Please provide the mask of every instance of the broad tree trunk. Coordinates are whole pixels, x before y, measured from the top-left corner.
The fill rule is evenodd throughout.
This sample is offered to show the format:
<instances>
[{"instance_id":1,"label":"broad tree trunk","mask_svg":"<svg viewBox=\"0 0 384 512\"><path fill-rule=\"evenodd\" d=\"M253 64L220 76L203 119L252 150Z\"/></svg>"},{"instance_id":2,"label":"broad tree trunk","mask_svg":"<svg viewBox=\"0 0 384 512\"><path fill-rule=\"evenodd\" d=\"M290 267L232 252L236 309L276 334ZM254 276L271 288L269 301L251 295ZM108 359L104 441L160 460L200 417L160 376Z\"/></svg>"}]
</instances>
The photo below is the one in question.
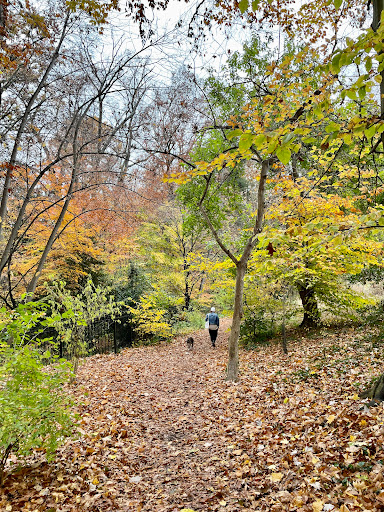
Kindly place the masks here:
<instances>
[{"instance_id":1,"label":"broad tree trunk","mask_svg":"<svg viewBox=\"0 0 384 512\"><path fill-rule=\"evenodd\" d=\"M371 398L371 400L368 405L377 405L379 402L384 401L384 375L383 373L373 385L371 388L363 392L358 395L362 398Z\"/></svg>"},{"instance_id":2,"label":"broad tree trunk","mask_svg":"<svg viewBox=\"0 0 384 512\"><path fill-rule=\"evenodd\" d=\"M321 322L320 312L319 311L317 301L313 287L308 285L306 286L299 284L297 286L299 294L301 299L304 312L304 316L302 321L299 327L306 328L312 328L318 326Z\"/></svg>"},{"instance_id":3,"label":"broad tree trunk","mask_svg":"<svg viewBox=\"0 0 384 512\"><path fill-rule=\"evenodd\" d=\"M381 16L384 9L384 0L372 0L373 11L373 15L371 27L376 33L380 25L381 20ZM382 79L380 86L380 107L381 117L383 120L384 112L384 70L382 70L380 74ZM381 141L384 148L384 132L381 135ZM378 57L383 53L381 49L378 53Z\"/></svg>"}]
</instances>

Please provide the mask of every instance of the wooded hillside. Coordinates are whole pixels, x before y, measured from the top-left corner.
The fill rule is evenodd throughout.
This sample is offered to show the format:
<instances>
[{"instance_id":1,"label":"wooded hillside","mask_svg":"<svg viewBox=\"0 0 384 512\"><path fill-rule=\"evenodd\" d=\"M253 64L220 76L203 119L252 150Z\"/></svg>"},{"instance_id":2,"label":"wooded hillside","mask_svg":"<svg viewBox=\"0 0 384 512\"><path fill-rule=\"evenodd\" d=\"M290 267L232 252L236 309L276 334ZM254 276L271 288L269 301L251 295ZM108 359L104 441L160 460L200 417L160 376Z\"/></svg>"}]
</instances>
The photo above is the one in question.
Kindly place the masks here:
<instances>
[{"instance_id":1,"label":"wooded hillside","mask_svg":"<svg viewBox=\"0 0 384 512\"><path fill-rule=\"evenodd\" d=\"M14 510L13 499L25 510L124 510L241 510L381 510L381 430L384 376L379 356L383 341L384 323L384 18L382 1L342 0L304 1L299 5L289 0L204 1L187 4L179 21L169 0L120 3L116 0L0 0L0 485L7 489L2 502L6 510ZM201 331L207 319L212 347L219 318L226 321L219 328L220 351L208 351L208 332ZM34 482L33 460L44 475L44 483ZM195 351L186 352L183 339L195 337ZM25 464L26 481L12 468L15 463ZM110 351L116 355L89 358L96 353Z\"/></svg>"},{"instance_id":2,"label":"wooded hillside","mask_svg":"<svg viewBox=\"0 0 384 512\"><path fill-rule=\"evenodd\" d=\"M280 343L241 353L242 367L239 384L224 381L229 321L223 321L216 350L211 348L206 330L194 333L195 343L193 352L188 350L182 338L169 345L129 349L120 354L88 358L80 368L74 393L79 420L79 438L68 443L60 449L54 463L47 464L39 451L29 460L27 466L6 479L0 510L109 510L170 512L191 509L197 511L332 511L382 510L384 501L383 482L383 407L370 408L357 396L368 380L382 370L381 341L374 342L375 331L349 329L316 331L312 336L289 339L290 355L283 355Z\"/></svg>"}]
</instances>

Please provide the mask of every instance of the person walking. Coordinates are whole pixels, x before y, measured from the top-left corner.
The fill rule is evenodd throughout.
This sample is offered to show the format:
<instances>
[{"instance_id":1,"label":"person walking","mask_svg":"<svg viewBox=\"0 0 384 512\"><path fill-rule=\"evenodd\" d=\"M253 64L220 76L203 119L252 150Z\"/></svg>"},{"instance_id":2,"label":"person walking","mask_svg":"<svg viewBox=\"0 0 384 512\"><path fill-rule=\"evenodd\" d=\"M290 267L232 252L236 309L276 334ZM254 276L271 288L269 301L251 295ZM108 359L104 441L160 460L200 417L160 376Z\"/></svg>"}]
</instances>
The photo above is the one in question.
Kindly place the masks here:
<instances>
[{"instance_id":1,"label":"person walking","mask_svg":"<svg viewBox=\"0 0 384 512\"><path fill-rule=\"evenodd\" d=\"M217 313L215 311L215 307L212 307L210 311L211 312L206 315L206 321L208 324L208 326L212 347L215 347L218 332L219 326L219 317Z\"/></svg>"}]
</instances>

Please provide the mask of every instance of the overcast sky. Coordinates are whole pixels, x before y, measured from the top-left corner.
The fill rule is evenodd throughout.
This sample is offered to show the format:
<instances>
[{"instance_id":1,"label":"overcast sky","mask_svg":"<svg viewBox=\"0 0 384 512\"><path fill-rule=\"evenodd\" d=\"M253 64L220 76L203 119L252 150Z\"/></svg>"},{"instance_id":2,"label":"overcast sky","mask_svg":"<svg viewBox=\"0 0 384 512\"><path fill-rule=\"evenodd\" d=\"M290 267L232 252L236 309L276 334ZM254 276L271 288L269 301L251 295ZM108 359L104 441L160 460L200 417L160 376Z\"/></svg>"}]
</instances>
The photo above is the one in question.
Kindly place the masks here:
<instances>
[{"instance_id":1,"label":"overcast sky","mask_svg":"<svg viewBox=\"0 0 384 512\"><path fill-rule=\"evenodd\" d=\"M207 27L207 40L202 44L199 52L193 51L193 41L186 36L188 22L195 11L198 0L188 3L181 1L171 0L166 11L153 11L153 26L156 33L163 36L167 41L162 47L161 51L152 50L151 57L155 65L159 80L167 81L171 75L173 71L183 66L190 66L191 70L200 76L206 74L206 70L211 67L217 70L224 64L229 54L242 48L241 42L250 38L250 31L237 31L236 36L229 37L222 31L217 29L210 32ZM126 40L126 48L134 46L137 50L141 44L138 32L138 27L123 12L111 16L109 29L106 29L104 39L106 46L111 45L112 37L115 41L122 37ZM182 29L175 27L181 18L184 23Z\"/></svg>"}]
</instances>

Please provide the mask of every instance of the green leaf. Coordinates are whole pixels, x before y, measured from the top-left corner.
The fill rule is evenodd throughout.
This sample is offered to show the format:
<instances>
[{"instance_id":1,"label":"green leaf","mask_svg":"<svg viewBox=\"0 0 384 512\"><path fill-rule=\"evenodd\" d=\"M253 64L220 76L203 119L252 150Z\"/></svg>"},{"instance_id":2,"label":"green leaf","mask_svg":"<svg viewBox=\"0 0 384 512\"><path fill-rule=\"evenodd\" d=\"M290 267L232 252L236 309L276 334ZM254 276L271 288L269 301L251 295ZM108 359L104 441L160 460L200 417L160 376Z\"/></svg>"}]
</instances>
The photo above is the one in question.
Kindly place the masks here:
<instances>
[{"instance_id":1,"label":"green leaf","mask_svg":"<svg viewBox=\"0 0 384 512\"><path fill-rule=\"evenodd\" d=\"M368 139L370 139L376 134L379 127L378 125L373 125L367 129L364 133Z\"/></svg>"},{"instance_id":2,"label":"green leaf","mask_svg":"<svg viewBox=\"0 0 384 512\"><path fill-rule=\"evenodd\" d=\"M257 149L261 149L264 144L266 140L266 136L263 134L259 134L254 138L253 143L256 145Z\"/></svg>"},{"instance_id":3,"label":"green leaf","mask_svg":"<svg viewBox=\"0 0 384 512\"><path fill-rule=\"evenodd\" d=\"M231 131L227 134L227 138L230 140L231 140L236 137L241 136L243 132L241 129L236 129Z\"/></svg>"},{"instance_id":4,"label":"green leaf","mask_svg":"<svg viewBox=\"0 0 384 512\"><path fill-rule=\"evenodd\" d=\"M342 1L344 0L333 0L333 3L336 9L339 9L342 4Z\"/></svg>"},{"instance_id":5,"label":"green leaf","mask_svg":"<svg viewBox=\"0 0 384 512\"><path fill-rule=\"evenodd\" d=\"M345 60L343 65L349 65L353 62L356 57L356 53L354 52L349 52L345 54Z\"/></svg>"},{"instance_id":6,"label":"green leaf","mask_svg":"<svg viewBox=\"0 0 384 512\"><path fill-rule=\"evenodd\" d=\"M366 71L369 73L372 68L372 61L371 57L368 56L365 63Z\"/></svg>"},{"instance_id":7,"label":"green leaf","mask_svg":"<svg viewBox=\"0 0 384 512\"><path fill-rule=\"evenodd\" d=\"M352 100L357 100L357 97L356 90L352 89L346 92L347 97Z\"/></svg>"},{"instance_id":8,"label":"green leaf","mask_svg":"<svg viewBox=\"0 0 384 512\"><path fill-rule=\"evenodd\" d=\"M296 153L298 153L301 148L302 145L300 144L295 144L292 148L292 150Z\"/></svg>"},{"instance_id":9,"label":"green leaf","mask_svg":"<svg viewBox=\"0 0 384 512\"><path fill-rule=\"evenodd\" d=\"M275 150L278 144L278 140L275 136L275 138L272 138L272 139L268 145L267 147L267 151L270 153L273 153Z\"/></svg>"},{"instance_id":10,"label":"green leaf","mask_svg":"<svg viewBox=\"0 0 384 512\"><path fill-rule=\"evenodd\" d=\"M254 137L252 133L243 133L240 138L239 145L239 149L242 151L249 149L252 146L253 142L253 137Z\"/></svg>"},{"instance_id":11,"label":"green leaf","mask_svg":"<svg viewBox=\"0 0 384 512\"><path fill-rule=\"evenodd\" d=\"M317 141L318 140L313 137L303 138L303 143L308 144L315 144Z\"/></svg>"},{"instance_id":12,"label":"green leaf","mask_svg":"<svg viewBox=\"0 0 384 512\"><path fill-rule=\"evenodd\" d=\"M285 165L290 161L291 157L291 152L288 148L284 147L278 147L276 150L276 155L281 162L282 163Z\"/></svg>"},{"instance_id":13,"label":"green leaf","mask_svg":"<svg viewBox=\"0 0 384 512\"><path fill-rule=\"evenodd\" d=\"M358 91L359 98L361 99L365 98L366 94L366 87L364 86L362 87L360 87Z\"/></svg>"},{"instance_id":14,"label":"green leaf","mask_svg":"<svg viewBox=\"0 0 384 512\"><path fill-rule=\"evenodd\" d=\"M361 125L357 125L352 129L354 130L352 130L354 134L359 134L363 132L364 132L365 128L364 126L360 124Z\"/></svg>"},{"instance_id":15,"label":"green leaf","mask_svg":"<svg viewBox=\"0 0 384 512\"><path fill-rule=\"evenodd\" d=\"M239 8L242 14L246 13L245 12L248 8L249 4L248 0L240 0L239 4Z\"/></svg>"},{"instance_id":16,"label":"green leaf","mask_svg":"<svg viewBox=\"0 0 384 512\"><path fill-rule=\"evenodd\" d=\"M282 143L285 144L289 142L293 139L295 138L295 134L293 133L287 133L287 135L286 133L282 139Z\"/></svg>"},{"instance_id":17,"label":"green leaf","mask_svg":"<svg viewBox=\"0 0 384 512\"><path fill-rule=\"evenodd\" d=\"M308 130L303 128L298 127L298 128L295 129L293 133L297 135L301 135L309 133L308 132Z\"/></svg>"},{"instance_id":18,"label":"green leaf","mask_svg":"<svg viewBox=\"0 0 384 512\"><path fill-rule=\"evenodd\" d=\"M253 0L252 3L252 7L253 11L256 11L258 8L259 4L259 0Z\"/></svg>"},{"instance_id":19,"label":"green leaf","mask_svg":"<svg viewBox=\"0 0 384 512\"><path fill-rule=\"evenodd\" d=\"M340 70L340 61L342 54L340 53L338 53L333 57L331 65L331 70L334 74L338 74Z\"/></svg>"},{"instance_id":20,"label":"green leaf","mask_svg":"<svg viewBox=\"0 0 384 512\"><path fill-rule=\"evenodd\" d=\"M325 129L326 133L340 132L340 125L332 121Z\"/></svg>"},{"instance_id":21,"label":"green leaf","mask_svg":"<svg viewBox=\"0 0 384 512\"><path fill-rule=\"evenodd\" d=\"M336 245L341 245L343 242L343 236L341 235L336 236L333 240L333 243Z\"/></svg>"},{"instance_id":22,"label":"green leaf","mask_svg":"<svg viewBox=\"0 0 384 512\"><path fill-rule=\"evenodd\" d=\"M346 134L342 134L342 138L343 138L345 144L350 145L352 143L353 139L351 134L349 133L344 133Z\"/></svg>"}]
</instances>

